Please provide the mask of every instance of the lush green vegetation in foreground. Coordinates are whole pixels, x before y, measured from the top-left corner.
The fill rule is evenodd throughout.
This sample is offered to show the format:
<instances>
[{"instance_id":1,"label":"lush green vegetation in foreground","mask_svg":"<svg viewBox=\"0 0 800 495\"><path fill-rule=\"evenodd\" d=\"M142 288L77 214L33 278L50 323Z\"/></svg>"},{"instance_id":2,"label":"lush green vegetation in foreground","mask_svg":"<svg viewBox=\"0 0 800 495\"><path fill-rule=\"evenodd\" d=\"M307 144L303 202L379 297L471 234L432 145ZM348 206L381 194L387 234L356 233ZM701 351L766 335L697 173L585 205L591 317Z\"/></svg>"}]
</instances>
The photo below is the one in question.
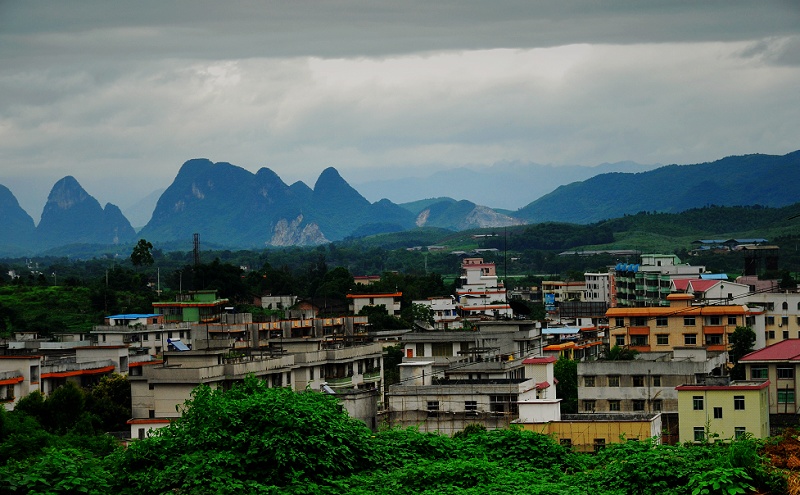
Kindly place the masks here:
<instances>
[{"instance_id":1,"label":"lush green vegetation in foreground","mask_svg":"<svg viewBox=\"0 0 800 495\"><path fill-rule=\"evenodd\" d=\"M296 393L288 389L267 388L267 384L253 377L225 392L202 386L196 389L182 418L152 437L109 452L107 444L79 434L80 422L65 434L73 440L21 446L21 435L36 439L36 419L18 411L0 414L0 454L5 465L0 468L0 489L3 493L184 494L270 493L275 494L566 494L653 494L748 493L757 488L762 493L786 493L786 480L759 457L760 442L748 438L725 445L659 446L647 441L611 445L596 455L573 453L544 435L517 429L487 431L473 426L451 438L409 430L391 429L375 433L342 412L335 398L315 392Z\"/></svg>"}]
</instances>

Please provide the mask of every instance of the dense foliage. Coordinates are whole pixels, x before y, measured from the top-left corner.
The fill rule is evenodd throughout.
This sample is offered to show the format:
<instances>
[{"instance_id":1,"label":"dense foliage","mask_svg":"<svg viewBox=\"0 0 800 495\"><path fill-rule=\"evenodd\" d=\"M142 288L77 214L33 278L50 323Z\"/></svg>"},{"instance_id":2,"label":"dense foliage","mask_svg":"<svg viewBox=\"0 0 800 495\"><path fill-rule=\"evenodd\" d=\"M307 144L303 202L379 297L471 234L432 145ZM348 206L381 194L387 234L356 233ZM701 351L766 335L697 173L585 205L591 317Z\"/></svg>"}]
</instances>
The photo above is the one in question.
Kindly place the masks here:
<instances>
[{"instance_id":1,"label":"dense foliage","mask_svg":"<svg viewBox=\"0 0 800 495\"><path fill-rule=\"evenodd\" d=\"M183 417L144 440L135 441L127 448L109 449L108 437L79 434L80 421L59 437L45 431L26 411L0 412L0 489L3 493L182 494L269 493L274 494L481 494L485 493L678 495L750 493L752 487L763 493L786 493L786 479L761 456L762 442L746 438L729 443L666 447L647 440L610 445L595 455L574 452L545 435L516 428L489 431L474 424L452 437L409 429L388 429L373 433L362 423L348 417L334 398L314 391L298 393L282 388L269 388L267 383L251 376L228 390L215 390L200 385L185 406Z\"/></svg>"}]
</instances>

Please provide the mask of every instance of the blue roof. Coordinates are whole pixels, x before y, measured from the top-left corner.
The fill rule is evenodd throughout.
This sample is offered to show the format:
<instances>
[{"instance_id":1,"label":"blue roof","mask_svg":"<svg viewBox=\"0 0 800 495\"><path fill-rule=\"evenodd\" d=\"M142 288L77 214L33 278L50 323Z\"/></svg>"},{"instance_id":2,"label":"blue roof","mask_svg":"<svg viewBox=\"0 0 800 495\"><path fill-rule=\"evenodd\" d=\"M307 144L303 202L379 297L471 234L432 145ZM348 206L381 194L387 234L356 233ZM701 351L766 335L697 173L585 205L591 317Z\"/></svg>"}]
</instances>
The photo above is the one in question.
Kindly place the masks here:
<instances>
[{"instance_id":1,"label":"blue roof","mask_svg":"<svg viewBox=\"0 0 800 495\"><path fill-rule=\"evenodd\" d=\"M542 329L542 334L547 335L576 334L580 332L580 327L556 327L554 328L548 328Z\"/></svg>"},{"instance_id":2,"label":"blue roof","mask_svg":"<svg viewBox=\"0 0 800 495\"><path fill-rule=\"evenodd\" d=\"M701 274L700 277L703 280L728 280L728 278L727 274L711 274L705 273L707 274Z\"/></svg>"},{"instance_id":3,"label":"blue roof","mask_svg":"<svg viewBox=\"0 0 800 495\"><path fill-rule=\"evenodd\" d=\"M177 340L167 339L167 343L173 346L176 350L181 351L188 351L190 350L188 346L179 340Z\"/></svg>"},{"instance_id":4,"label":"blue roof","mask_svg":"<svg viewBox=\"0 0 800 495\"><path fill-rule=\"evenodd\" d=\"M114 319L137 319L150 317L154 317L161 316L158 314L120 314L118 315L108 316L105 318Z\"/></svg>"}]
</instances>

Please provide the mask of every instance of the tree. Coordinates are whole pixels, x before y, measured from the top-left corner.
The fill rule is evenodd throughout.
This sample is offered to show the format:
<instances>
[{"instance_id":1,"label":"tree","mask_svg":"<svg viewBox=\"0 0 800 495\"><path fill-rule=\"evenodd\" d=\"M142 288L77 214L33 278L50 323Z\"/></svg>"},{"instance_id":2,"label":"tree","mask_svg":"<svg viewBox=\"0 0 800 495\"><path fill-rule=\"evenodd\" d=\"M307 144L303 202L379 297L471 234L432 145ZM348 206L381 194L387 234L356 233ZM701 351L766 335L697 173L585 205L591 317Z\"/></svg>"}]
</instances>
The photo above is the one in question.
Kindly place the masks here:
<instances>
[{"instance_id":1,"label":"tree","mask_svg":"<svg viewBox=\"0 0 800 495\"><path fill-rule=\"evenodd\" d=\"M557 381L557 398L562 398L561 407L561 412L569 414L572 413L577 413L578 405L577 366L577 362L561 356L554 365L554 376Z\"/></svg>"},{"instance_id":2,"label":"tree","mask_svg":"<svg viewBox=\"0 0 800 495\"><path fill-rule=\"evenodd\" d=\"M157 432L154 437L133 443L125 452L119 466L123 473L121 484L131 487L131 493L280 493L267 487L319 481L336 476L353 474L371 465L369 444L371 432L364 423L348 417L335 397L313 391L298 393L286 388L271 388L267 381L251 376L227 390L213 390L204 384L194 390L181 418Z\"/></svg>"},{"instance_id":3,"label":"tree","mask_svg":"<svg viewBox=\"0 0 800 495\"><path fill-rule=\"evenodd\" d=\"M130 258L133 265L137 267L146 266L150 266L155 262L151 252L153 245L144 239L140 239L132 251Z\"/></svg>"},{"instance_id":4,"label":"tree","mask_svg":"<svg viewBox=\"0 0 800 495\"><path fill-rule=\"evenodd\" d=\"M638 353L638 351L625 347L615 345L606 352L605 359L612 361L620 361L633 360Z\"/></svg>"},{"instance_id":5,"label":"tree","mask_svg":"<svg viewBox=\"0 0 800 495\"><path fill-rule=\"evenodd\" d=\"M730 346L729 357L734 366L731 371L731 377L738 380L745 379L745 370L743 366L739 364L739 360L744 356L752 351L756 338L755 332L748 326L737 326L729 338Z\"/></svg>"}]
</instances>

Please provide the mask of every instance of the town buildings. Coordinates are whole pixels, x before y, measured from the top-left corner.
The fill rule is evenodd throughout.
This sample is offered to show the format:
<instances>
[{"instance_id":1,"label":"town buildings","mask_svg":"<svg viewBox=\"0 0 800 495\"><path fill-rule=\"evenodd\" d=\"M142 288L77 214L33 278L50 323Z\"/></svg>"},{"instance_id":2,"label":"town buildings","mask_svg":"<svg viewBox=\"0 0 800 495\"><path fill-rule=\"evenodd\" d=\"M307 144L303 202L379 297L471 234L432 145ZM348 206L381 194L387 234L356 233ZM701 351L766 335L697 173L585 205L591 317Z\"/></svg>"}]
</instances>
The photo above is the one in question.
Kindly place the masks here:
<instances>
[{"instance_id":1,"label":"town buildings","mask_svg":"<svg viewBox=\"0 0 800 495\"><path fill-rule=\"evenodd\" d=\"M666 298L671 292L671 281L682 279L699 279L705 272L705 267L683 264L676 255L650 254L642 254L640 263L619 263L613 267L613 275L611 281L612 294L611 301L612 306L625 307L670 306Z\"/></svg>"},{"instance_id":2,"label":"town buildings","mask_svg":"<svg viewBox=\"0 0 800 495\"><path fill-rule=\"evenodd\" d=\"M485 263L483 258L463 258L461 266L461 274L458 280L459 286L456 291L461 313L464 317L478 317L482 316L497 317L512 317L513 313L507 301L505 284L498 280L494 263Z\"/></svg>"}]
</instances>

